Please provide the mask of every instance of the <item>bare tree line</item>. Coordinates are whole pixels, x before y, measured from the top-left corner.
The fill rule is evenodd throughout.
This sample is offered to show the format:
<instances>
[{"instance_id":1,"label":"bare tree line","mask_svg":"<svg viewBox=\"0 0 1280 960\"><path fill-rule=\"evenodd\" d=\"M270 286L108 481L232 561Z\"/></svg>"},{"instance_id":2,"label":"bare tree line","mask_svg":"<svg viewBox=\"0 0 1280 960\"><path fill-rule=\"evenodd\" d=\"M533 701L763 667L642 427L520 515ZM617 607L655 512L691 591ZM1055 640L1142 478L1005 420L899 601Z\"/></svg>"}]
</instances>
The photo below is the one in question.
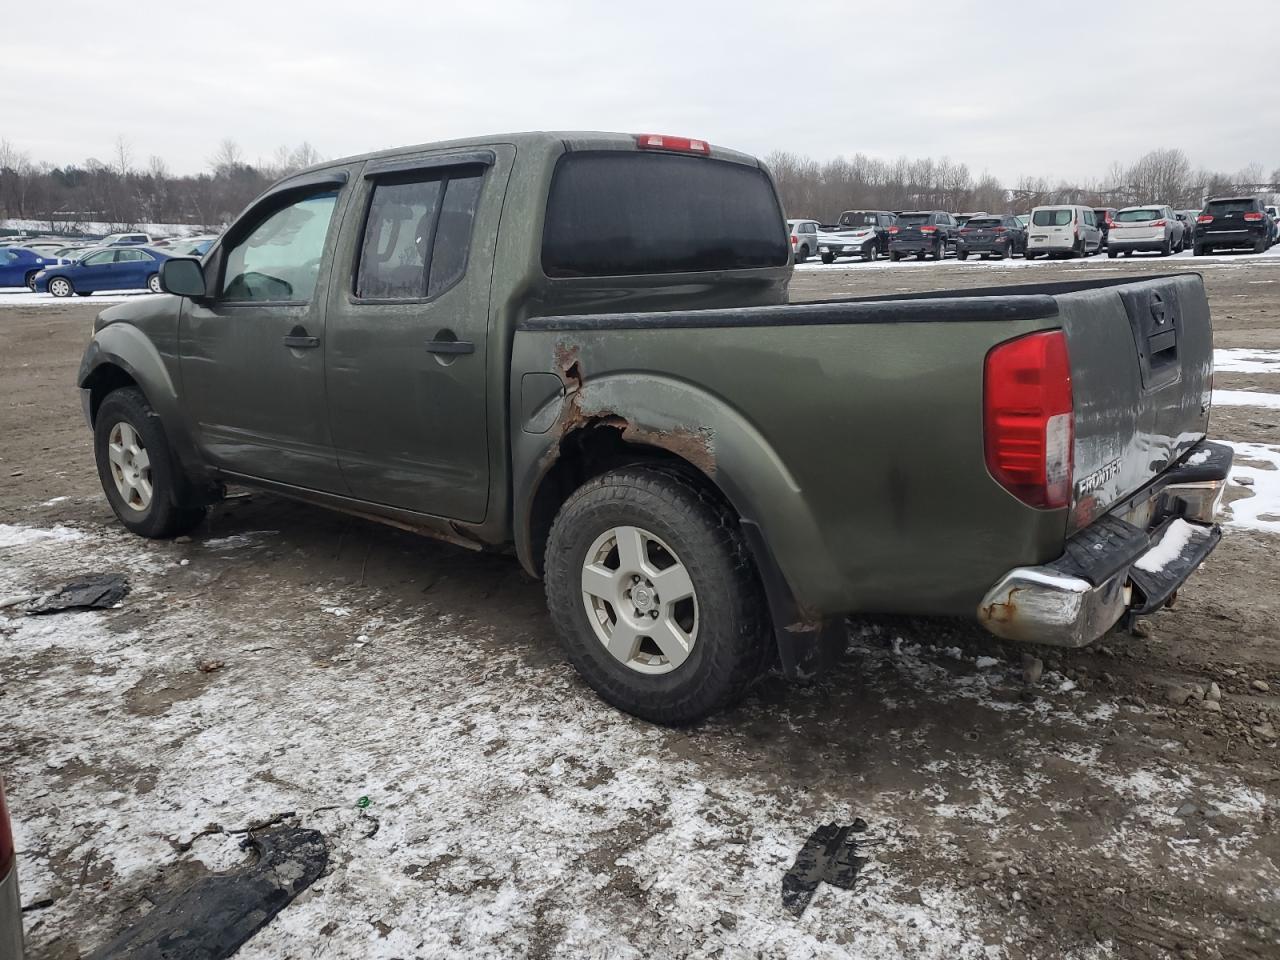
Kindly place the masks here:
<instances>
[{"instance_id":1,"label":"bare tree line","mask_svg":"<svg viewBox=\"0 0 1280 960\"><path fill-rule=\"evenodd\" d=\"M0 218L36 219L44 230L55 233L75 233L87 223L106 223L114 229L128 229L144 223L171 223L216 228L226 224L271 182L322 160L317 150L307 142L292 148L281 146L270 159L249 163L234 140L222 139L208 159L208 170L197 175L173 175L159 156L150 156L144 165L137 162L128 139L119 137L106 161L95 158L61 167L35 161L8 141L0 140Z\"/></svg>"},{"instance_id":2,"label":"bare tree line","mask_svg":"<svg viewBox=\"0 0 1280 960\"><path fill-rule=\"evenodd\" d=\"M1266 177L1258 162L1232 173L1193 168L1181 148L1155 149L1129 165L1114 162L1103 178L1077 183L1027 176L1008 187L987 172L975 177L966 164L947 159L901 157L888 161L860 154L822 162L779 150L767 157L789 215L832 221L845 209L944 209L952 211L1025 212L1036 204L1075 203L1116 207L1161 201L1177 208L1199 208L1207 196L1245 192L1280 192L1280 167ZM322 159L308 142L293 148L281 146L269 159L248 162L234 139L222 139L207 160L208 170L195 175L173 175L158 155L139 164L127 139L119 137L107 161L95 158L63 167L39 163L7 141L0 140L0 218L34 219L51 232L70 233L86 222L102 222L122 230L144 223L179 223L215 228L228 223L250 200L275 180Z\"/></svg>"},{"instance_id":3,"label":"bare tree line","mask_svg":"<svg viewBox=\"0 0 1280 960\"><path fill-rule=\"evenodd\" d=\"M1177 209L1199 209L1207 197L1235 193L1280 193L1280 167L1264 178L1262 165L1256 162L1233 173L1194 169L1182 149L1166 148L1151 151L1129 165L1114 162L1103 179L1076 183L1026 176L1008 188L988 172L975 177L964 163L929 158L884 160L860 154L822 162L781 151L770 154L765 160L773 172L789 217L808 216L830 223L845 209L940 209L955 212L979 211L1025 213L1038 204L1079 203L1095 206L1121 207L1147 203L1166 203Z\"/></svg>"}]
</instances>

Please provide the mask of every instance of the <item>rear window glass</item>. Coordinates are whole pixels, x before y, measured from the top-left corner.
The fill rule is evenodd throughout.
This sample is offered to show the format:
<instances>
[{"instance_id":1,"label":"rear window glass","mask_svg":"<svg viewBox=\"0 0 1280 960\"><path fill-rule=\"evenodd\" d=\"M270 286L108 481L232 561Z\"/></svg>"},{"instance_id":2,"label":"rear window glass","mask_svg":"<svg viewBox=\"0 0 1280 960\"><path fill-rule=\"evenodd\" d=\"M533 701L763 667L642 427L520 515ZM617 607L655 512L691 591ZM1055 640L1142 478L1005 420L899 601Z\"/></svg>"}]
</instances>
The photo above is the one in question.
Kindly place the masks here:
<instances>
[{"instance_id":1,"label":"rear window glass","mask_svg":"<svg viewBox=\"0 0 1280 960\"><path fill-rule=\"evenodd\" d=\"M1073 211L1069 209L1041 209L1033 212L1032 223L1037 226L1063 226L1070 225L1073 221Z\"/></svg>"},{"instance_id":2,"label":"rear window glass","mask_svg":"<svg viewBox=\"0 0 1280 960\"><path fill-rule=\"evenodd\" d=\"M1249 199L1212 200L1207 204L1206 213L1217 216L1256 211L1257 207L1256 201Z\"/></svg>"},{"instance_id":3,"label":"rear window glass","mask_svg":"<svg viewBox=\"0 0 1280 960\"><path fill-rule=\"evenodd\" d=\"M1125 223L1142 222L1156 220L1161 218L1161 214L1159 210L1153 209L1142 209L1138 210L1127 210L1119 212L1114 219L1117 222Z\"/></svg>"},{"instance_id":4,"label":"rear window glass","mask_svg":"<svg viewBox=\"0 0 1280 960\"><path fill-rule=\"evenodd\" d=\"M698 157L609 151L567 154L557 165L549 195L543 237L542 259L544 272L551 277L582 277L760 268L786 265L790 258L790 242L773 189L766 175L756 167Z\"/></svg>"},{"instance_id":5,"label":"rear window glass","mask_svg":"<svg viewBox=\"0 0 1280 960\"><path fill-rule=\"evenodd\" d=\"M986 217L982 218L972 218L967 221L966 226L972 228L991 228L1001 226L1002 222L1001 218L993 217Z\"/></svg>"},{"instance_id":6,"label":"rear window glass","mask_svg":"<svg viewBox=\"0 0 1280 960\"><path fill-rule=\"evenodd\" d=\"M917 226L931 223L934 215L926 213L905 213L899 215L896 222L900 226Z\"/></svg>"},{"instance_id":7,"label":"rear window glass","mask_svg":"<svg viewBox=\"0 0 1280 960\"><path fill-rule=\"evenodd\" d=\"M859 226L878 226L878 216L875 212L861 211L847 211L840 216L840 225L850 227Z\"/></svg>"}]
</instances>

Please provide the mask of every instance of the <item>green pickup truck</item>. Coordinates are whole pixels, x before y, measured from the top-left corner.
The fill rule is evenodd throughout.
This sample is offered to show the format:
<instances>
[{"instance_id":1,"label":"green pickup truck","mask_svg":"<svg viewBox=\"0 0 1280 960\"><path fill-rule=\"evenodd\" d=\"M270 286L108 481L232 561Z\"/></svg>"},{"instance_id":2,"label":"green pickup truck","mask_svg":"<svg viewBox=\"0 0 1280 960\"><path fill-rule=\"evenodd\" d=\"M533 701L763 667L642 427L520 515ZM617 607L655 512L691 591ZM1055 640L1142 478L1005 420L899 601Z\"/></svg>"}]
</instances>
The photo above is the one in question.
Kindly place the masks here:
<instances>
[{"instance_id":1,"label":"green pickup truck","mask_svg":"<svg viewBox=\"0 0 1280 960\"><path fill-rule=\"evenodd\" d=\"M164 296L137 299L101 313L78 376L104 491L121 522L144 537L169 537L192 527L228 483L248 484L480 549L512 549L527 572L544 579L550 615L572 661L592 688L621 709L660 723L688 723L730 703L775 663L790 677L812 675L845 649L845 615L860 612L966 615L1012 641L1083 646L1134 615L1161 608L1220 538L1214 522L1232 451L1207 441L1212 357L1210 315L1198 275L1075 282L788 304L791 260L784 215L769 173L756 159L696 140L648 135L533 133L427 145L327 163L279 182L255 201L201 260L176 258L163 265Z\"/></svg>"}]
</instances>

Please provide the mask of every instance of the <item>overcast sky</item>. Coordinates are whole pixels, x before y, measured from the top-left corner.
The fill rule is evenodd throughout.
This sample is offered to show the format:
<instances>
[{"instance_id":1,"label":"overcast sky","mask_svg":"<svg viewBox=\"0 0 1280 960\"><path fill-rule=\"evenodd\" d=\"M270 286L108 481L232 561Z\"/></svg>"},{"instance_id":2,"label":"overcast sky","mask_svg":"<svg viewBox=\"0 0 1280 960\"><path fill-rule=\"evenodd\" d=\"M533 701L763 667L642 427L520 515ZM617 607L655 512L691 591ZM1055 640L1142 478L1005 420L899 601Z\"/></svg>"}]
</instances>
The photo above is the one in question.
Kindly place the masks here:
<instances>
[{"instance_id":1,"label":"overcast sky","mask_svg":"<svg viewBox=\"0 0 1280 960\"><path fill-rule=\"evenodd\" d=\"M222 137L237 140L246 159L268 158L279 145L310 141L325 158L453 137L532 129L591 129L682 134L760 154L780 148L823 159L860 152L883 157L945 155L1010 182L1024 174L1076 180L1103 175L1112 160L1130 161L1155 146L1181 146L1194 164L1233 172L1256 160L1269 172L1280 164L1280 97L1276 97L1276 2L962 2L765 2L508 0L331 3L314 0L112 3L60 0L9 4L0 42L0 136L39 159L61 164L111 156L116 137L125 135L140 166L154 153L178 173L203 170Z\"/></svg>"}]
</instances>

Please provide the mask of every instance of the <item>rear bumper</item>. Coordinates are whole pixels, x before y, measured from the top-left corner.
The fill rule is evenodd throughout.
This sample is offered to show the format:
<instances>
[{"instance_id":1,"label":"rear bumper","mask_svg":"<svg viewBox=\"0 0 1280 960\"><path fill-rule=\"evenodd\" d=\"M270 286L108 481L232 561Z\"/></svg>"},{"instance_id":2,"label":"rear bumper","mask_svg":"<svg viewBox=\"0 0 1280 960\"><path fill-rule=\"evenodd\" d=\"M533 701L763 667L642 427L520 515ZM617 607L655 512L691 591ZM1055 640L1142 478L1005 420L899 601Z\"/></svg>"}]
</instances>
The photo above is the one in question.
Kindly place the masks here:
<instances>
[{"instance_id":1,"label":"rear bumper","mask_svg":"<svg viewBox=\"0 0 1280 960\"><path fill-rule=\"evenodd\" d=\"M930 252L937 248L940 243L946 243L941 239L921 239L901 240L895 239L890 240L890 252L909 253Z\"/></svg>"},{"instance_id":2,"label":"rear bumper","mask_svg":"<svg viewBox=\"0 0 1280 960\"><path fill-rule=\"evenodd\" d=\"M23 956L23 942L21 908L18 888L16 867L10 869L7 876L0 881L0 957L20 960Z\"/></svg>"},{"instance_id":3,"label":"rear bumper","mask_svg":"<svg viewBox=\"0 0 1280 960\"><path fill-rule=\"evenodd\" d=\"M1143 251L1152 251L1161 250L1166 241L1166 237L1162 234L1154 237L1132 238L1126 238L1112 233L1108 240L1108 249L1120 251L1126 250ZM1172 242L1172 238L1168 238L1168 242Z\"/></svg>"},{"instance_id":4,"label":"rear bumper","mask_svg":"<svg viewBox=\"0 0 1280 960\"><path fill-rule=\"evenodd\" d=\"M1143 491L1068 540L1064 554L1050 564L1012 569L986 593L978 609L979 620L990 632L1005 639L1064 647L1082 647L1100 638L1125 615L1149 613L1165 605L1180 586L1219 543L1221 532L1214 522L1233 457L1230 447L1203 442L1178 466L1170 468ZM1207 452L1204 462L1188 465L1188 460L1201 458Z\"/></svg>"},{"instance_id":5,"label":"rear bumper","mask_svg":"<svg viewBox=\"0 0 1280 960\"><path fill-rule=\"evenodd\" d=\"M1196 243L1219 247L1242 246L1252 246L1261 241L1269 241L1270 233L1266 227L1260 226L1256 228L1215 231L1211 230L1197 231L1194 238Z\"/></svg>"},{"instance_id":6,"label":"rear bumper","mask_svg":"<svg viewBox=\"0 0 1280 960\"><path fill-rule=\"evenodd\" d=\"M1006 238L999 239L984 239L976 240L962 239L957 242L957 252L1001 252L1012 247L1012 241Z\"/></svg>"},{"instance_id":7,"label":"rear bumper","mask_svg":"<svg viewBox=\"0 0 1280 960\"><path fill-rule=\"evenodd\" d=\"M1046 239L1038 239L1030 237L1027 243L1027 250L1032 253L1051 252L1049 253L1072 252L1076 247L1077 241L1071 238L1061 239L1054 237Z\"/></svg>"}]
</instances>

